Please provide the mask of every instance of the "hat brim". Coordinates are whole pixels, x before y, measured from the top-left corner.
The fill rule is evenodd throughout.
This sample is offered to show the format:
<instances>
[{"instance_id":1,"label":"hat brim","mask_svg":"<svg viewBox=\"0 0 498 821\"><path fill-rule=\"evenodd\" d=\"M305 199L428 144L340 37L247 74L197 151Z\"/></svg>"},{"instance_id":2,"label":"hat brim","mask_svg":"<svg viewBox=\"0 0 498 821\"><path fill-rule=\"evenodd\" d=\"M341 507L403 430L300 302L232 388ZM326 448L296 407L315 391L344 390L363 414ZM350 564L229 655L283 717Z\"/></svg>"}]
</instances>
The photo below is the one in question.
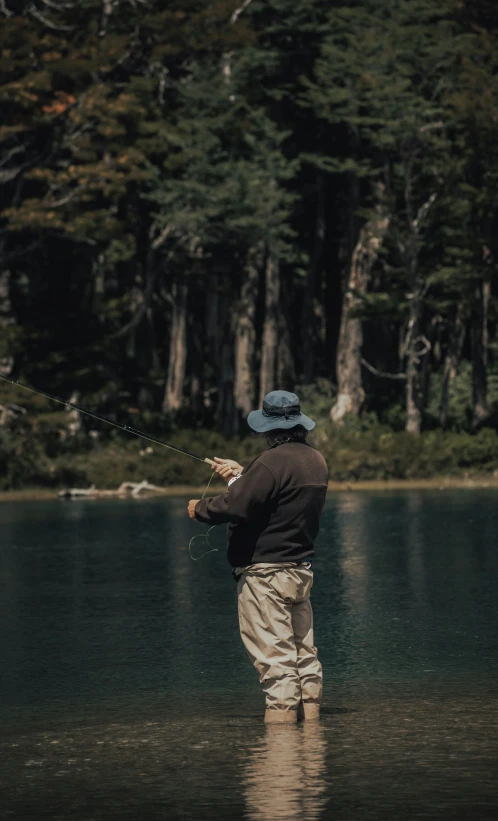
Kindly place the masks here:
<instances>
[{"instance_id":1,"label":"hat brim","mask_svg":"<svg viewBox=\"0 0 498 821\"><path fill-rule=\"evenodd\" d=\"M274 429L289 429L301 424L305 429L309 431L313 430L316 424L311 418L302 413L286 419L285 417L265 415L262 410L256 410L249 413L247 420L249 427L253 430L259 433L263 433L268 432Z\"/></svg>"}]
</instances>

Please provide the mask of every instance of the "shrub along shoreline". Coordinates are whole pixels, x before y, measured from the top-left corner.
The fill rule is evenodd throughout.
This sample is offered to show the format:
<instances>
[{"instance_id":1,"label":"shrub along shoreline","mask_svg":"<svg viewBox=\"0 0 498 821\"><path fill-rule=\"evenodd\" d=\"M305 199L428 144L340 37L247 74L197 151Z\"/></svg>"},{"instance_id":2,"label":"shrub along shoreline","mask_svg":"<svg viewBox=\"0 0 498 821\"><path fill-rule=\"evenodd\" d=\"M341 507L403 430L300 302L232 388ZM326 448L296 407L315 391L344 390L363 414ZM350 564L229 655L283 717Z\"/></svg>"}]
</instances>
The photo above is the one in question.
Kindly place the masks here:
<instances>
[{"instance_id":1,"label":"shrub along shoreline","mask_svg":"<svg viewBox=\"0 0 498 821\"><path fill-rule=\"evenodd\" d=\"M39 423L27 429L0 433L0 491L55 491L62 488L96 486L102 489L117 488L122 481L138 482L143 479L177 493L183 488L204 488L211 474L207 465L171 450L120 434L104 440L93 439L85 433L55 444L50 435L44 433ZM415 486L437 486L442 482L460 483L467 487L469 481L491 482L498 477L498 434L492 429L483 429L476 434L428 431L417 438L403 432L395 432L379 423L353 424L338 428L326 420L310 435L309 442L323 453L329 465L331 486L373 487ZM251 436L226 438L216 431L169 431L168 439L179 446L203 457L221 456L234 458L245 465L266 447L265 440Z\"/></svg>"},{"instance_id":2,"label":"shrub along shoreline","mask_svg":"<svg viewBox=\"0 0 498 821\"><path fill-rule=\"evenodd\" d=\"M178 493L206 487L211 469L202 462L120 431L79 414L57 408L45 398L24 392L16 386L2 386L0 398L4 412L0 416L0 492L21 491L53 492L63 488L95 486L100 489L115 489L124 481L137 482L146 479L151 483ZM306 411L318 423L307 441L323 453L329 466L331 487L390 488L400 481L404 486L431 487L450 482L466 488L469 481L492 482L498 475L498 433L494 427L484 427L474 434L465 428L463 414L458 427L445 431L438 428L425 430L417 437L402 430L404 420L390 417L381 421L370 411L357 418L348 417L340 427L330 422L331 388L324 383L298 389ZM114 410L119 421L202 457L230 457L246 465L267 447L264 438L252 435L248 429L240 436L227 437L217 430L184 426L180 415L175 422L161 414L145 413L123 406ZM94 407L96 403L85 399L83 406ZM21 408L16 412L4 409Z\"/></svg>"}]
</instances>

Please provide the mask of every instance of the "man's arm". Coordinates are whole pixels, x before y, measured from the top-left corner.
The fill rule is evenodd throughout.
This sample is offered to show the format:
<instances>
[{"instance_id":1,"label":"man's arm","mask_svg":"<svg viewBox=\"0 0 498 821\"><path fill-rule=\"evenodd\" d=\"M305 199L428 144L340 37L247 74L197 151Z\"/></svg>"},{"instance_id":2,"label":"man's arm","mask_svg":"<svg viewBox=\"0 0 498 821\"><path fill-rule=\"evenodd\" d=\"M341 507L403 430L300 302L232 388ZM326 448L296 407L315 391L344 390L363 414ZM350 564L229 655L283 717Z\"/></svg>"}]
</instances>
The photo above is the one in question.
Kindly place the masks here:
<instances>
[{"instance_id":1,"label":"man's arm","mask_svg":"<svg viewBox=\"0 0 498 821\"><path fill-rule=\"evenodd\" d=\"M227 482L229 487L234 482L239 479L244 469L243 466L234 460L226 459L218 457L214 457L214 461L213 470L222 478ZM195 508L200 499L189 500L188 509L188 514L191 519L195 519Z\"/></svg>"},{"instance_id":2,"label":"man's arm","mask_svg":"<svg viewBox=\"0 0 498 821\"><path fill-rule=\"evenodd\" d=\"M210 525L216 525L230 522L236 524L244 523L261 515L265 507L271 499L276 490L276 484L274 474L263 463L256 461L247 472L231 484L228 493L198 501L195 507L195 519Z\"/></svg>"}]
</instances>

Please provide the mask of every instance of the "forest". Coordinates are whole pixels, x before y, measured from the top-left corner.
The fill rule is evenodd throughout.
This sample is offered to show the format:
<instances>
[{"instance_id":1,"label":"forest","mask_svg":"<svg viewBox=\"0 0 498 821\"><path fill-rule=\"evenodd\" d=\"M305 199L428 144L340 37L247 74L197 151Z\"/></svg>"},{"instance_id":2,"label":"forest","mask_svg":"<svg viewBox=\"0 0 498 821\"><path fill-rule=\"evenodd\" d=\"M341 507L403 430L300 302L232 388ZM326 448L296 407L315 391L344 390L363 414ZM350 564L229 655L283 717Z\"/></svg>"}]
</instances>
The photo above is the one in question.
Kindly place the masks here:
<instances>
[{"instance_id":1,"label":"forest","mask_svg":"<svg viewBox=\"0 0 498 821\"><path fill-rule=\"evenodd\" d=\"M245 436L245 417L274 387L296 391L321 422L315 440L328 456L333 476L352 479L401 477L498 468L498 5L492 0L152 0L1 0L0 251L0 373L118 420L212 455L241 456L260 446ZM144 477L168 484L202 475L204 469L161 454L84 417L4 382L0 386L0 488Z\"/></svg>"}]
</instances>

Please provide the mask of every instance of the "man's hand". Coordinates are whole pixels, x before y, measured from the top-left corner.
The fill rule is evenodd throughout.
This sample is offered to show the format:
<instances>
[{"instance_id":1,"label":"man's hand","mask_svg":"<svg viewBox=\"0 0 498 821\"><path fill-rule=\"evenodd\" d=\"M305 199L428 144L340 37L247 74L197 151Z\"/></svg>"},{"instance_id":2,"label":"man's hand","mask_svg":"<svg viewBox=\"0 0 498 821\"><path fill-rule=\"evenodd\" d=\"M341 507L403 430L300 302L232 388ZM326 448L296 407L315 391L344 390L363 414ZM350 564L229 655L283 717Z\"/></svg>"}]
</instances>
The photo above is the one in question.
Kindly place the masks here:
<instances>
[{"instance_id":1,"label":"man's hand","mask_svg":"<svg viewBox=\"0 0 498 821\"><path fill-rule=\"evenodd\" d=\"M234 476L242 471L244 467L234 460L219 458L221 457L214 457L214 460L217 464L213 468L214 471L227 482Z\"/></svg>"},{"instance_id":2,"label":"man's hand","mask_svg":"<svg viewBox=\"0 0 498 821\"><path fill-rule=\"evenodd\" d=\"M191 519L195 519L195 507L199 500L197 499L193 499L195 500L190 500L188 504L188 514Z\"/></svg>"}]
</instances>

